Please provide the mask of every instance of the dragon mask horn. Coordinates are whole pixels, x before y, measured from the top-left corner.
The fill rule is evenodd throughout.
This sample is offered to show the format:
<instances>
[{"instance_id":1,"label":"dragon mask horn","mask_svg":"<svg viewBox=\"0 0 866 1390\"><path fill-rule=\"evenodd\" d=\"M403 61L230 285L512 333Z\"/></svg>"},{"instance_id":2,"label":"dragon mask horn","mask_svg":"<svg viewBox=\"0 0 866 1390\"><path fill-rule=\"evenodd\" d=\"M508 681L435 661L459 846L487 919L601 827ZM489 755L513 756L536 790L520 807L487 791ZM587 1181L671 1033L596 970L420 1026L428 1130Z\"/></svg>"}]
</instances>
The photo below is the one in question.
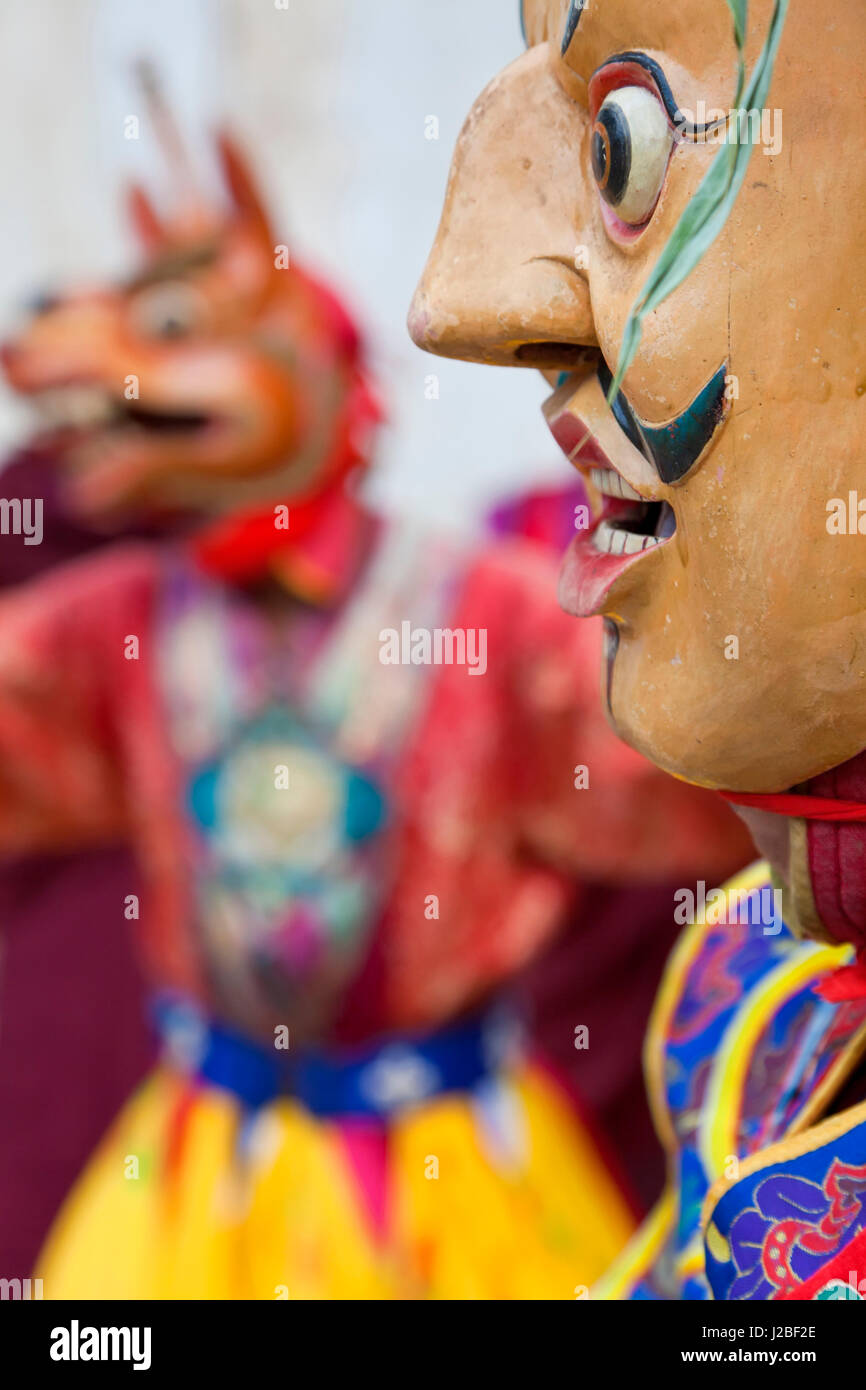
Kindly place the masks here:
<instances>
[{"instance_id":1,"label":"dragon mask horn","mask_svg":"<svg viewBox=\"0 0 866 1390\"><path fill-rule=\"evenodd\" d=\"M193 164L155 68L151 61L141 58L135 65L136 77L157 143L170 177L178 212L168 222L161 217L147 192L138 185L132 185L129 196L129 206L134 229L147 250L151 252L172 241L172 226L181 225L186 233L212 226L213 218L198 184Z\"/></svg>"},{"instance_id":2,"label":"dragon mask horn","mask_svg":"<svg viewBox=\"0 0 866 1390\"><path fill-rule=\"evenodd\" d=\"M224 182L233 207L239 216L259 232L268 245L272 244L273 239L268 212L247 159L232 136L222 130L217 137L217 151Z\"/></svg>"}]
</instances>

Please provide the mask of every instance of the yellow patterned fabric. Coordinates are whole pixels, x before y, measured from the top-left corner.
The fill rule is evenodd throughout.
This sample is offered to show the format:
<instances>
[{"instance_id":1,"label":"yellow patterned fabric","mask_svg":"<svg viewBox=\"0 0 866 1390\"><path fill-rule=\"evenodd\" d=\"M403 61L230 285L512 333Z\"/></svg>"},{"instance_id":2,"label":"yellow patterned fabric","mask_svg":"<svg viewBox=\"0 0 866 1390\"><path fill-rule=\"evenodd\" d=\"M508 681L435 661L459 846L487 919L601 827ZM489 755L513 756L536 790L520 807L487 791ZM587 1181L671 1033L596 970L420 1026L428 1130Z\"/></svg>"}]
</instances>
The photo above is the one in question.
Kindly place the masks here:
<instances>
[{"instance_id":1,"label":"yellow patterned fabric","mask_svg":"<svg viewBox=\"0 0 866 1390\"><path fill-rule=\"evenodd\" d=\"M632 1219L589 1134L580 1126L557 1086L541 1071L525 1065L497 1081L485 1097L453 1092L406 1110L388 1123L387 1216L379 1230L371 1219L336 1124L317 1120L291 1100L274 1101L246 1122L233 1096L212 1086L190 1084L164 1067L157 1070L127 1105L67 1201L36 1266L47 1298L270 1299L574 1299L601 1273L631 1235Z\"/></svg>"}]
</instances>

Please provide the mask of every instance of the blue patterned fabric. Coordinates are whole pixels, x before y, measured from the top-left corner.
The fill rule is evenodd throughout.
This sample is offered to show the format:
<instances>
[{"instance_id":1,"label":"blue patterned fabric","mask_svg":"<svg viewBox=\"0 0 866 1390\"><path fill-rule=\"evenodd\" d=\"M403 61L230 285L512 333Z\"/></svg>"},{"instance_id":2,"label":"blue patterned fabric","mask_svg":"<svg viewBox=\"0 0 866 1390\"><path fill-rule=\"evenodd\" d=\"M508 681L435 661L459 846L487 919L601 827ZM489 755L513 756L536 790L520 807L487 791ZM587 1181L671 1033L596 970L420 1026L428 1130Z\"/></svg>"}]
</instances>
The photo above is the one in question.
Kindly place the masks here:
<instances>
[{"instance_id":1,"label":"blue patterned fabric","mask_svg":"<svg viewBox=\"0 0 866 1390\"><path fill-rule=\"evenodd\" d=\"M810 1152L765 1166L738 1181L722 1195L713 1212L714 1231L707 1245L707 1275L715 1299L754 1300L772 1298L777 1292L805 1282L831 1260L866 1224L866 1118L860 1124ZM727 1260L717 1256L726 1247Z\"/></svg>"},{"instance_id":2,"label":"blue patterned fabric","mask_svg":"<svg viewBox=\"0 0 866 1390\"><path fill-rule=\"evenodd\" d=\"M192 1002L176 996L161 996L152 1009L169 1058L190 1073L235 1095L248 1109L256 1109L281 1096L292 1096L318 1117L368 1116L384 1119L397 1110L445 1092L473 1089L503 1066L516 1052L519 1038L516 1020L501 1008L430 1034L390 1039L345 1053L307 1049L296 1052L265 1047L235 1030L206 1019Z\"/></svg>"},{"instance_id":3,"label":"blue patterned fabric","mask_svg":"<svg viewBox=\"0 0 866 1390\"><path fill-rule=\"evenodd\" d=\"M848 956L793 937L787 928L765 932L759 911L735 922L694 928L669 968L668 991L649 1036L648 1061L658 1107L666 1121L674 1211L672 1224L649 1266L625 1281L626 1296L638 1299L742 1299L772 1297L803 1282L861 1229L866 1188L866 1115L844 1136L807 1156L780 1160L749 1177L738 1178L739 1166L759 1162L761 1152L785 1139L866 1024L866 999L831 1004L815 993L815 985ZM705 1250L701 1218L711 1186L732 1180L715 1208ZM770 1238L782 1220L800 1220L800 1227L781 1227L781 1243ZM783 1257L786 1239L792 1247L790 1272Z\"/></svg>"}]
</instances>

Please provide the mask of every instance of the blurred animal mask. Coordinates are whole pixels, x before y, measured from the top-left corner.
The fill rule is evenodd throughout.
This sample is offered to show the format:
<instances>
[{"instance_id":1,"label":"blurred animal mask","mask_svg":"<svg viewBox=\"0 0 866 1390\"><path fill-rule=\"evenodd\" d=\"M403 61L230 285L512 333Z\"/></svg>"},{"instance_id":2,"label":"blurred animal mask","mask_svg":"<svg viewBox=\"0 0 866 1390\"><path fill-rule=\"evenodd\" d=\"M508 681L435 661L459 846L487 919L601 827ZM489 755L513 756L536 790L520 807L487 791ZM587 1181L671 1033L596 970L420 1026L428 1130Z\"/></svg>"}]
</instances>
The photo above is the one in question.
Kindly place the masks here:
<instances>
[{"instance_id":1,"label":"blurred animal mask","mask_svg":"<svg viewBox=\"0 0 866 1390\"><path fill-rule=\"evenodd\" d=\"M191 189L191 177L167 111L154 110L180 186L179 209L164 218L141 187L130 189L129 205L142 256L134 275L122 283L43 298L25 329L3 347L2 360L11 386L48 410L51 432L66 470L71 507L86 517L113 521L153 514L215 520L217 534L233 551L258 550L274 532L274 502L292 504L292 531L303 523L304 511L327 490L342 486L347 471L367 458L371 426L380 413L364 372L358 332L337 297L294 262L276 238L249 168L233 139L223 133L216 143L228 207L216 210Z\"/></svg>"}]
</instances>

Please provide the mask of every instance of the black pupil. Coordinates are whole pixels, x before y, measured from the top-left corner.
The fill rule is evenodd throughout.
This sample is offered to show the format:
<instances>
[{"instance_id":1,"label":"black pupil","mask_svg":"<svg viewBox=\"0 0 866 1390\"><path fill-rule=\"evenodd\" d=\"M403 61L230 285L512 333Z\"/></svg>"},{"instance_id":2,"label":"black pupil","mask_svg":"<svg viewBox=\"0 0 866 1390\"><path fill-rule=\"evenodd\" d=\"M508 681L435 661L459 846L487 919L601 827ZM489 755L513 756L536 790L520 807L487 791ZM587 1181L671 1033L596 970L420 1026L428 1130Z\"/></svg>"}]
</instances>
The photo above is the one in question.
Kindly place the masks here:
<instances>
[{"instance_id":1,"label":"black pupil","mask_svg":"<svg viewBox=\"0 0 866 1390\"><path fill-rule=\"evenodd\" d=\"M592 140L592 164L595 177L599 183L604 182L607 166L607 153L606 144L600 132L596 129L593 133Z\"/></svg>"},{"instance_id":2,"label":"black pupil","mask_svg":"<svg viewBox=\"0 0 866 1390\"><path fill-rule=\"evenodd\" d=\"M622 108L614 102L605 102L598 114L592 139L591 154L594 174L600 185L601 194L613 208L622 200L627 187L631 164L631 143L629 126Z\"/></svg>"}]
</instances>

